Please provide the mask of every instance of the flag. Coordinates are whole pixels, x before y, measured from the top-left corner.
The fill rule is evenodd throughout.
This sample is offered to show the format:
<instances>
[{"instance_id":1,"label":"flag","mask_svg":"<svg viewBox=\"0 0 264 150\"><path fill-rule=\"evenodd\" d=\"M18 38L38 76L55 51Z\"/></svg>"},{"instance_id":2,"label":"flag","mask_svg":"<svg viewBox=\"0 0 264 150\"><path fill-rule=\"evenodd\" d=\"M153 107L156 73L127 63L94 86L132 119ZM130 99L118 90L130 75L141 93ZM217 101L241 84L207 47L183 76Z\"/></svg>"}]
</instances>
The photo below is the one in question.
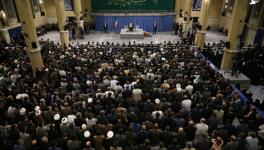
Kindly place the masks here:
<instances>
[{"instance_id":1,"label":"flag","mask_svg":"<svg viewBox=\"0 0 264 150\"><path fill-rule=\"evenodd\" d=\"M118 26L118 20L116 18L114 25L114 26L117 30Z\"/></svg>"}]
</instances>

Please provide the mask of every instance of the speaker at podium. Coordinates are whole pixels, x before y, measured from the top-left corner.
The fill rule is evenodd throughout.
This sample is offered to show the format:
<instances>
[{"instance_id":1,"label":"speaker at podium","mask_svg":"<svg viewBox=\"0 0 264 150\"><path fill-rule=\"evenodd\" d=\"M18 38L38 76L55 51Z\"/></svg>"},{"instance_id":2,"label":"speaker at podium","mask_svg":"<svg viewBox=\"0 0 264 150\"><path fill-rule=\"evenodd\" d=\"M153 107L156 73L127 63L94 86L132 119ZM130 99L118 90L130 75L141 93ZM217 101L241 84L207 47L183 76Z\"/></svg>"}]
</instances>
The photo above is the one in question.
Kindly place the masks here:
<instances>
[{"instance_id":1,"label":"speaker at podium","mask_svg":"<svg viewBox=\"0 0 264 150\"><path fill-rule=\"evenodd\" d=\"M124 25L124 29L127 29L132 32L133 31L136 29L139 29L139 25L135 25L132 23L127 24L129 25Z\"/></svg>"},{"instance_id":2,"label":"speaker at podium","mask_svg":"<svg viewBox=\"0 0 264 150\"><path fill-rule=\"evenodd\" d=\"M134 24L133 23L129 23L128 26L129 31L131 31L131 33L134 29Z\"/></svg>"},{"instance_id":3,"label":"speaker at podium","mask_svg":"<svg viewBox=\"0 0 264 150\"><path fill-rule=\"evenodd\" d=\"M144 33L143 29L139 29L139 25L136 25L131 22L129 24L125 25L124 24L124 29L121 29L120 36L121 39L144 39Z\"/></svg>"}]
</instances>

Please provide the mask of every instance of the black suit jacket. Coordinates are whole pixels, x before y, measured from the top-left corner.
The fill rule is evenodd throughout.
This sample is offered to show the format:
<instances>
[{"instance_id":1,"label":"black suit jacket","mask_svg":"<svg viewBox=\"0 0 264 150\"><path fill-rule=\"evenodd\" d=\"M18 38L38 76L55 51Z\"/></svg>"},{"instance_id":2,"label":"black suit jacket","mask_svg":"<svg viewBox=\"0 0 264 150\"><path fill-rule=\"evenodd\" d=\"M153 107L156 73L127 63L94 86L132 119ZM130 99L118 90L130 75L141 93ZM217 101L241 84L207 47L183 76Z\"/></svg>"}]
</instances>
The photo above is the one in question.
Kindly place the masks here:
<instances>
[{"instance_id":1,"label":"black suit jacket","mask_svg":"<svg viewBox=\"0 0 264 150\"><path fill-rule=\"evenodd\" d=\"M104 28L107 29L108 28L108 24L106 23L104 23Z\"/></svg>"},{"instance_id":2,"label":"black suit jacket","mask_svg":"<svg viewBox=\"0 0 264 150\"><path fill-rule=\"evenodd\" d=\"M155 29L157 29L157 25L158 27L157 23L155 24L154 22L153 27Z\"/></svg>"}]
</instances>

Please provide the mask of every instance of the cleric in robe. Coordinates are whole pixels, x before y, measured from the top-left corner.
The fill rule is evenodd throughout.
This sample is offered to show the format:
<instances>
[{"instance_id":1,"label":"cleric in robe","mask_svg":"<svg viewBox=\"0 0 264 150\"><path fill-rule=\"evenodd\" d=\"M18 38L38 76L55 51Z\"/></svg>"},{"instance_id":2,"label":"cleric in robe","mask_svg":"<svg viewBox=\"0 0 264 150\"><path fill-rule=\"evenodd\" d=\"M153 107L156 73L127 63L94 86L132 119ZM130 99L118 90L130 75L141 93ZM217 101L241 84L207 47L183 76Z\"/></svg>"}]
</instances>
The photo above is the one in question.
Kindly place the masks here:
<instances>
[{"instance_id":1,"label":"cleric in robe","mask_svg":"<svg viewBox=\"0 0 264 150\"><path fill-rule=\"evenodd\" d=\"M134 25L131 21L128 26L129 31L133 31L134 29Z\"/></svg>"}]
</instances>

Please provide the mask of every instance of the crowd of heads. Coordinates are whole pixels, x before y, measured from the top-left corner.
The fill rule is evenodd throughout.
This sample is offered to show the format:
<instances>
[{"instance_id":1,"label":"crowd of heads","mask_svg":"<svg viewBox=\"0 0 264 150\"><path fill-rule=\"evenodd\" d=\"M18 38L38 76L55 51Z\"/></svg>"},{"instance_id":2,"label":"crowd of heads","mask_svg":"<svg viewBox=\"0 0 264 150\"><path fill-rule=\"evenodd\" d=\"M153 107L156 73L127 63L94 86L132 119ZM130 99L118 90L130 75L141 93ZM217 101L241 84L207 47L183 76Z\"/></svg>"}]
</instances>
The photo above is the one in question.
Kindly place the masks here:
<instances>
[{"instance_id":1,"label":"crowd of heads","mask_svg":"<svg viewBox=\"0 0 264 150\"><path fill-rule=\"evenodd\" d=\"M217 43L213 42L212 44L209 43L205 44L204 48L201 51L203 55L207 58L212 61L212 63L218 67L219 69L221 65L221 64L224 51L225 47L225 44L223 42Z\"/></svg>"},{"instance_id":2,"label":"crowd of heads","mask_svg":"<svg viewBox=\"0 0 264 150\"><path fill-rule=\"evenodd\" d=\"M263 47L254 45L250 45L240 44L239 48L236 55L234 57L234 66L232 70L232 74L237 76L239 72L244 74L251 79L251 83L255 85L263 85L264 81L264 75L262 71L260 71L264 69L263 58L264 53L263 52ZM220 43L214 43L210 44L210 43L206 44L204 48L201 51L203 55L219 68L220 68L222 59L225 47L225 43L221 41ZM249 92L248 93L246 89L241 92L246 96L248 100L255 104L259 109L263 111L264 109L264 105L263 101L264 99L258 98L260 99L253 99L253 94Z\"/></svg>"},{"instance_id":3,"label":"crowd of heads","mask_svg":"<svg viewBox=\"0 0 264 150\"><path fill-rule=\"evenodd\" d=\"M264 47L262 47L258 45L259 46L248 46L250 47L245 50L242 50L236 55L235 60L237 63L238 69L251 79L253 84L257 84L255 85L262 84L263 86L264 82L264 74L262 70L264 69L264 61L263 63L264 55Z\"/></svg>"},{"instance_id":4,"label":"crowd of heads","mask_svg":"<svg viewBox=\"0 0 264 150\"><path fill-rule=\"evenodd\" d=\"M262 118L250 104L241 100L238 94L221 75L210 67L198 51L181 42L167 42L159 44L113 43L100 43L72 44L66 49L51 41L41 41L41 51L44 63L44 68L37 71L36 76L33 76L28 56L25 48L18 45L1 45L0 84L0 147L4 149L67 149L71 150L82 149L96 149L101 150L105 149L148 150L177 150L181 149L188 150L224 149L228 150L232 147L240 150L261 148L263 141L264 127Z\"/></svg>"},{"instance_id":5,"label":"crowd of heads","mask_svg":"<svg viewBox=\"0 0 264 150\"><path fill-rule=\"evenodd\" d=\"M249 45L241 44L238 49L236 54L233 59L234 59L234 67L233 69L243 73L244 74L251 79L252 83L255 85L263 84L264 82L264 74L262 71L264 68L264 64L262 60L263 60L264 56L263 48L259 45ZM219 42L221 43L207 43L203 49L201 50L204 56L211 60L218 68L220 68L223 55L225 47L225 43L223 42Z\"/></svg>"},{"instance_id":6,"label":"crowd of heads","mask_svg":"<svg viewBox=\"0 0 264 150\"><path fill-rule=\"evenodd\" d=\"M47 24L36 27L36 30L37 36L42 36L46 34L51 31L59 31L58 26L58 24L52 23L51 24Z\"/></svg>"}]
</instances>

